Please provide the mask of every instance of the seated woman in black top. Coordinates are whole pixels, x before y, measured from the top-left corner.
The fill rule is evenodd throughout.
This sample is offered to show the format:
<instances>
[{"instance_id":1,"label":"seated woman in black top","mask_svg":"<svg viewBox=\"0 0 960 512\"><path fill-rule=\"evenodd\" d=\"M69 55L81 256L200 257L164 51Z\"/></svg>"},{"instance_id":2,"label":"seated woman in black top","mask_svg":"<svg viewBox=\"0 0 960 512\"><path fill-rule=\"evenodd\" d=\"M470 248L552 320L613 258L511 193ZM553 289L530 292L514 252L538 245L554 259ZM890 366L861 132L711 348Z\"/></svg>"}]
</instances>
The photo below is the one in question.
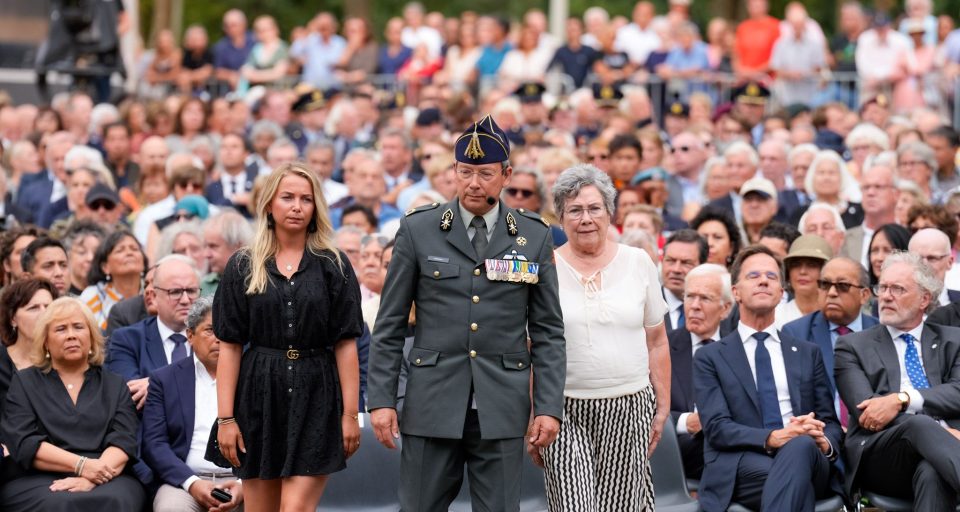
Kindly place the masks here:
<instances>
[{"instance_id":1,"label":"seated woman in black top","mask_svg":"<svg viewBox=\"0 0 960 512\"><path fill-rule=\"evenodd\" d=\"M27 511L139 511L144 501L144 491L139 482L127 472L137 448L136 434L138 425L134 404L122 377L103 370L104 340L90 310L75 298L64 297L53 301L37 322L33 358L34 366L18 372L12 379L0 427L11 455L23 471L19 477L4 483L0 491L0 508L6 512Z\"/></svg>"}]
</instances>

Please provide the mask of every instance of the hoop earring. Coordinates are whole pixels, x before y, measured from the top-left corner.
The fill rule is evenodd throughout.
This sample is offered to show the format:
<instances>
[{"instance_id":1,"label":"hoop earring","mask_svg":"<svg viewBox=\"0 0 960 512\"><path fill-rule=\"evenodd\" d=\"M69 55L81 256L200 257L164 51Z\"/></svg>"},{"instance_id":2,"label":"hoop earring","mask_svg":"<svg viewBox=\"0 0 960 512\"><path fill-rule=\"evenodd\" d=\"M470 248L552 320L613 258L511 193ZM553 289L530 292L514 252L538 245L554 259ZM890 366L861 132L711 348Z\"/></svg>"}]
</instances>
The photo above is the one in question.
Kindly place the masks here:
<instances>
[{"instance_id":1,"label":"hoop earring","mask_svg":"<svg viewBox=\"0 0 960 512\"><path fill-rule=\"evenodd\" d=\"M315 233L318 231L318 227L317 223L316 218L313 218L308 225L307 229L308 233Z\"/></svg>"},{"instance_id":2,"label":"hoop earring","mask_svg":"<svg viewBox=\"0 0 960 512\"><path fill-rule=\"evenodd\" d=\"M268 213L267 216L267 226L269 230L274 230L276 225L274 218L272 214L273 213Z\"/></svg>"}]
</instances>

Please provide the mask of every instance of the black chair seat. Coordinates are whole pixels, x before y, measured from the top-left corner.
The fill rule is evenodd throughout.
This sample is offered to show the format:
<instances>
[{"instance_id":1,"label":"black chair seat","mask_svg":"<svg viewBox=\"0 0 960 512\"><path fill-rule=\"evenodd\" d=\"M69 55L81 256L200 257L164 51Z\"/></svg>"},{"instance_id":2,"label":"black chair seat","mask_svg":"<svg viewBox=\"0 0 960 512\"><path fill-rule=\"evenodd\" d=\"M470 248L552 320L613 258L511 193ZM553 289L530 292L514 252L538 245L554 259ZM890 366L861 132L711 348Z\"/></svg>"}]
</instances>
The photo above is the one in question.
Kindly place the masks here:
<instances>
[{"instance_id":1,"label":"black chair seat","mask_svg":"<svg viewBox=\"0 0 960 512\"><path fill-rule=\"evenodd\" d=\"M872 506L881 509L887 512L911 512L914 508L912 502L892 497L882 495L868 491L864 491L862 496L866 498Z\"/></svg>"}]
</instances>

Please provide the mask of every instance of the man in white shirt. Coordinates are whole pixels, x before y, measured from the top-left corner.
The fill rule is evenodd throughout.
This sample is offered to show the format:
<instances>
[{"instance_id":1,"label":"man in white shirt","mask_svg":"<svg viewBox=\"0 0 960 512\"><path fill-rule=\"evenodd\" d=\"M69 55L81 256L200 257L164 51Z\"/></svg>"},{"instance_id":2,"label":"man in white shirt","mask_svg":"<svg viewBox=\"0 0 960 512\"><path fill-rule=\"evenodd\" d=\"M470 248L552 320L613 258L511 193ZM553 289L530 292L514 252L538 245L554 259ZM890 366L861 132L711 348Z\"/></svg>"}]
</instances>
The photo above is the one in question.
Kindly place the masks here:
<instances>
[{"instance_id":1,"label":"man in white shirt","mask_svg":"<svg viewBox=\"0 0 960 512\"><path fill-rule=\"evenodd\" d=\"M217 415L216 374L220 343L212 331L212 297L202 297L194 303L187 318L187 335L193 348L193 356L182 360L156 371L150 378L150 390L143 416L143 433L142 456L161 483L153 503L154 512L208 511L212 509L225 512L233 509L243 501L242 485L230 471L205 460L208 439ZM215 488L228 491L233 498L224 504L211 494Z\"/></svg>"},{"instance_id":2,"label":"man in white shirt","mask_svg":"<svg viewBox=\"0 0 960 512\"><path fill-rule=\"evenodd\" d=\"M424 24L425 12L424 6L418 2L410 2L404 7L403 16L406 25L403 29L401 35L401 41L403 45L409 48L414 49L421 45L426 46L432 58L436 58L441 56L443 44L443 37L437 30Z\"/></svg>"},{"instance_id":3,"label":"man in white shirt","mask_svg":"<svg viewBox=\"0 0 960 512\"><path fill-rule=\"evenodd\" d=\"M848 486L911 501L913 510L951 510L958 504L957 493L960 481L960 389L960 329L925 322L926 315L934 309L942 284L922 257L911 252L892 254L885 260L876 290L879 303L880 326L839 337L835 350L836 382L841 397L852 415L846 441Z\"/></svg>"},{"instance_id":4,"label":"man in white shirt","mask_svg":"<svg viewBox=\"0 0 960 512\"><path fill-rule=\"evenodd\" d=\"M729 273L726 268L715 264L703 264L694 268L686 275L683 305L686 318L686 327L674 330L669 336L671 368L671 415L675 423L686 477L700 479L703 467L703 441L702 428L694 399L692 372L693 357L700 348L720 339L720 321L729 314L733 303Z\"/></svg>"},{"instance_id":5,"label":"man in white shirt","mask_svg":"<svg viewBox=\"0 0 960 512\"><path fill-rule=\"evenodd\" d=\"M863 196L862 203L864 214L864 220L860 225L847 230L841 252L845 256L860 262L865 267L869 268L869 245L875 231L881 226L894 222L894 209L890 206L896 204L900 193L896 186L894 170L890 166L883 164L875 164L867 167L862 173L860 180L860 185Z\"/></svg>"},{"instance_id":6,"label":"man in white shirt","mask_svg":"<svg viewBox=\"0 0 960 512\"><path fill-rule=\"evenodd\" d=\"M660 47L661 43L660 39L653 30L652 23L655 16L655 7L650 1L640 1L635 6L632 13L632 23L624 26L618 30L614 46L616 50L626 52L631 62L641 66L645 63L650 53Z\"/></svg>"},{"instance_id":7,"label":"man in white shirt","mask_svg":"<svg viewBox=\"0 0 960 512\"><path fill-rule=\"evenodd\" d=\"M319 140L309 144L304 151L304 157L309 167L317 174L320 179L324 196L328 205L331 205L348 196L349 192L347 186L332 179L334 169L335 157L335 149L332 143L326 140Z\"/></svg>"},{"instance_id":8,"label":"man in white shirt","mask_svg":"<svg viewBox=\"0 0 960 512\"><path fill-rule=\"evenodd\" d=\"M767 247L755 245L746 248L736 258L731 271L733 299L739 304L740 321L736 330L720 340L699 349L694 358L693 380L700 420L704 433L704 467L699 490L700 507L707 512L727 510L732 502L754 510L814 511L815 501L844 493L836 467L843 434L834 409L832 388L827 376L819 346L780 334L774 327L775 311L783 293L783 265Z\"/></svg>"}]
</instances>

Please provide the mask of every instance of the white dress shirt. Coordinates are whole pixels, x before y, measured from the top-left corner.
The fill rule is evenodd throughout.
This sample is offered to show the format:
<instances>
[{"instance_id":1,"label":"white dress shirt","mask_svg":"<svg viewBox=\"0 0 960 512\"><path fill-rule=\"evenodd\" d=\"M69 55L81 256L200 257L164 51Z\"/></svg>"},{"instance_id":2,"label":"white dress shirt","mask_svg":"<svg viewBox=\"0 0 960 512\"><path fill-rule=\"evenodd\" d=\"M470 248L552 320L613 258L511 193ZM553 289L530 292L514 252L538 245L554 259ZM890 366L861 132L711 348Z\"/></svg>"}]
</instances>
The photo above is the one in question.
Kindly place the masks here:
<instances>
[{"instance_id":1,"label":"white dress shirt","mask_svg":"<svg viewBox=\"0 0 960 512\"><path fill-rule=\"evenodd\" d=\"M203 364L193 355L195 370L195 389L194 426L189 450L185 462L187 466L196 473L221 473L225 470L206 460L204 456L207 449L207 442L213 425L217 418L217 403L216 380L209 373ZM185 480L181 485L184 490L188 491L193 482L199 479L195 474Z\"/></svg>"},{"instance_id":2,"label":"white dress shirt","mask_svg":"<svg viewBox=\"0 0 960 512\"><path fill-rule=\"evenodd\" d=\"M631 23L619 29L616 35L614 46L615 50L626 52L631 62L642 66L646 61L650 53L661 46L661 42L659 37L653 29L650 23L647 28L641 28L635 23Z\"/></svg>"},{"instance_id":3,"label":"white dress shirt","mask_svg":"<svg viewBox=\"0 0 960 512\"><path fill-rule=\"evenodd\" d=\"M232 176L225 172L222 172L220 179L224 197L229 200L233 200L234 196L246 192L246 185L247 177L246 172L241 172L234 176Z\"/></svg>"},{"instance_id":4,"label":"white dress shirt","mask_svg":"<svg viewBox=\"0 0 960 512\"><path fill-rule=\"evenodd\" d=\"M790 397L786 371L779 334L773 325L763 330L770 335L763 343L769 354L773 375L775 381L778 399L783 425L787 425L794 414ZM757 381L756 375L755 354L757 346L757 340L752 336L758 331L740 322L737 329L742 341L752 373L755 385Z\"/></svg>"},{"instance_id":5,"label":"white dress shirt","mask_svg":"<svg viewBox=\"0 0 960 512\"><path fill-rule=\"evenodd\" d=\"M676 426L676 430L678 434L689 434L687 426L687 420L691 412L681 413L678 419ZM693 356L701 348L707 344L703 342L705 339L696 334L691 332L692 354ZM710 342L714 342L720 340L719 325L717 329L710 338ZM697 410L695 406L694 412Z\"/></svg>"},{"instance_id":6,"label":"white dress shirt","mask_svg":"<svg viewBox=\"0 0 960 512\"><path fill-rule=\"evenodd\" d=\"M683 303L682 299L678 298L668 289L664 288L664 295L669 311L670 324L674 329L678 328L679 317L683 307Z\"/></svg>"},{"instance_id":7,"label":"white dress shirt","mask_svg":"<svg viewBox=\"0 0 960 512\"><path fill-rule=\"evenodd\" d=\"M172 363L172 355L176 345L174 341L170 340L170 336L174 334L182 334L186 339L186 332L182 331L178 332L165 325L158 317L157 320L157 324L166 358L168 364ZM185 345L188 355L193 353L192 352L189 342L186 342Z\"/></svg>"},{"instance_id":8,"label":"white dress shirt","mask_svg":"<svg viewBox=\"0 0 960 512\"><path fill-rule=\"evenodd\" d=\"M922 408L925 400L918 390L915 389L909 378L905 364L905 357L907 346L905 341L900 336L906 332L912 335L916 340L915 344L920 364L926 374L920 343L924 323L922 321L919 325L909 331L902 331L891 326L886 326L889 333L893 341L898 357L898 361L900 373L900 387L899 391L907 393L910 397L910 402L906 412L913 413L919 412Z\"/></svg>"}]
</instances>

